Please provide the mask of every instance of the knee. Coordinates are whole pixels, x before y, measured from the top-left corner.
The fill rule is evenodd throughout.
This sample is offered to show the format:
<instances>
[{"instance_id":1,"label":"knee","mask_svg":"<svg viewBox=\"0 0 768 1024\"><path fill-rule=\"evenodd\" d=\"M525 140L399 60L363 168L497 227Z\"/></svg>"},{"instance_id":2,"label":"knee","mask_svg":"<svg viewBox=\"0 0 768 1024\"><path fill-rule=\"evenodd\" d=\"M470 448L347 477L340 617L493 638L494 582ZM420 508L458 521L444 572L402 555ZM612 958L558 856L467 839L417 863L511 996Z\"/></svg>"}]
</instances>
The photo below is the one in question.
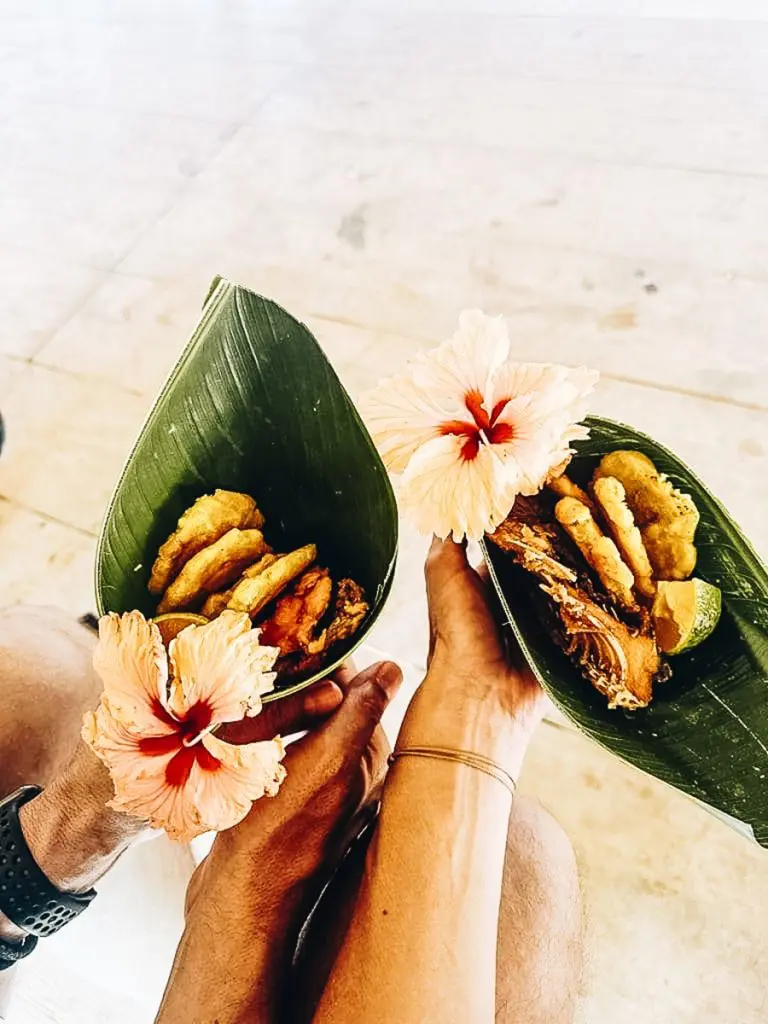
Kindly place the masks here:
<instances>
[{"instance_id":1,"label":"knee","mask_svg":"<svg viewBox=\"0 0 768 1024\"><path fill-rule=\"evenodd\" d=\"M507 848L507 860L511 860L531 874L549 879L557 878L570 884L577 884L577 867L575 854L569 838L555 818L536 800L523 796L516 799L510 821Z\"/></svg>"},{"instance_id":2,"label":"knee","mask_svg":"<svg viewBox=\"0 0 768 1024\"><path fill-rule=\"evenodd\" d=\"M8 791L22 782L45 783L68 759L76 745L83 712L97 702L101 686L92 666L95 637L69 615L57 609L18 606L3 610L0 620L0 690L3 694L4 713L0 722L0 790Z\"/></svg>"}]
</instances>

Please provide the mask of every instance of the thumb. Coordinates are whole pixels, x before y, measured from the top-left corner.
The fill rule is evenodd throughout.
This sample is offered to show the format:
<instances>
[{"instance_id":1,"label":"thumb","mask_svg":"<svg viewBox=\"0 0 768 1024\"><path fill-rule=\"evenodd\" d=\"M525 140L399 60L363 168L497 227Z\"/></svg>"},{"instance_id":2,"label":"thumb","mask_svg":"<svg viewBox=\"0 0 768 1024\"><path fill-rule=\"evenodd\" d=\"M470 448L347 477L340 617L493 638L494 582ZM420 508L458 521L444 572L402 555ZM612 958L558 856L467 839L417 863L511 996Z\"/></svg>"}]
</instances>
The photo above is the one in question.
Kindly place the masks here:
<instances>
[{"instance_id":1,"label":"thumb","mask_svg":"<svg viewBox=\"0 0 768 1024\"><path fill-rule=\"evenodd\" d=\"M394 662L384 661L370 666L359 673L346 685L342 704L323 727L325 733L332 746L338 745L349 757L357 757L365 750L387 707L398 691L404 677L400 669Z\"/></svg>"}]
</instances>

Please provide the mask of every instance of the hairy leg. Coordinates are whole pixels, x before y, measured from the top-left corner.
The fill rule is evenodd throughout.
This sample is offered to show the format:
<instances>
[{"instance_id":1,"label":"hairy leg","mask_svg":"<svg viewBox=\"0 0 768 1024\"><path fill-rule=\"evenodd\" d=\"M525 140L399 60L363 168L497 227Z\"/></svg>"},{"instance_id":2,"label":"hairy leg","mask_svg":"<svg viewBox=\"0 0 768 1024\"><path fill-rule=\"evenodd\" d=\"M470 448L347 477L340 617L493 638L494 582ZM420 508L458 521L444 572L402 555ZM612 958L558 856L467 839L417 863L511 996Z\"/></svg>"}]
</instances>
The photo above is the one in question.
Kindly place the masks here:
<instances>
[{"instance_id":1,"label":"hairy leg","mask_svg":"<svg viewBox=\"0 0 768 1024\"><path fill-rule=\"evenodd\" d=\"M2 705L0 716L0 798L24 784L36 784L44 787L69 761L78 742L83 712L97 703L102 687L92 668L95 634L58 609L16 606L4 609L0 618L0 698ZM5 1016L15 972L15 968L0 972L0 1020Z\"/></svg>"},{"instance_id":2,"label":"hairy leg","mask_svg":"<svg viewBox=\"0 0 768 1024\"><path fill-rule=\"evenodd\" d=\"M5 795L24 783L44 785L68 763L78 742L81 722L85 710L96 705L102 687L92 667L95 634L58 609L17 606L4 609L0 618L0 696L3 706L0 718L0 795Z\"/></svg>"},{"instance_id":3,"label":"hairy leg","mask_svg":"<svg viewBox=\"0 0 768 1024\"><path fill-rule=\"evenodd\" d=\"M582 939L580 897L574 854L568 838L554 819L534 801L517 798L510 821L501 905L497 954L497 1024L572 1024L581 973ZM370 831L352 849L315 910L302 937L287 998L292 1020L299 1024L309 1024L349 925L364 869Z\"/></svg>"}]
</instances>

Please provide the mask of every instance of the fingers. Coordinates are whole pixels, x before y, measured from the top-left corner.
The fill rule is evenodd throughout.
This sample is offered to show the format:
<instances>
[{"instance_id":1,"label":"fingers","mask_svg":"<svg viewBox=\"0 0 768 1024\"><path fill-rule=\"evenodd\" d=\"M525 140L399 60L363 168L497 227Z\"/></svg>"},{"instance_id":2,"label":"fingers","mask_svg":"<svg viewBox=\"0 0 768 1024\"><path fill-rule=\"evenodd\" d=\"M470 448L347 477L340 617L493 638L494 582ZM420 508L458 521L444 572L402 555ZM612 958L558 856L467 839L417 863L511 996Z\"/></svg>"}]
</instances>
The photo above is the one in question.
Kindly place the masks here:
<instances>
[{"instance_id":1,"label":"fingers","mask_svg":"<svg viewBox=\"0 0 768 1024\"><path fill-rule=\"evenodd\" d=\"M330 746L343 748L345 756L357 758L365 750L385 710L398 691L403 677L400 668L394 663L385 661L377 663L361 671L347 684L342 705L324 727L323 731Z\"/></svg>"},{"instance_id":2,"label":"fingers","mask_svg":"<svg viewBox=\"0 0 768 1024\"><path fill-rule=\"evenodd\" d=\"M334 712L343 701L343 693L335 681L330 679L321 681L309 688L282 699L264 704L260 713L255 717L224 725L217 731L217 736L225 742L237 744L249 743L272 738L278 735L287 735L308 729Z\"/></svg>"}]
</instances>

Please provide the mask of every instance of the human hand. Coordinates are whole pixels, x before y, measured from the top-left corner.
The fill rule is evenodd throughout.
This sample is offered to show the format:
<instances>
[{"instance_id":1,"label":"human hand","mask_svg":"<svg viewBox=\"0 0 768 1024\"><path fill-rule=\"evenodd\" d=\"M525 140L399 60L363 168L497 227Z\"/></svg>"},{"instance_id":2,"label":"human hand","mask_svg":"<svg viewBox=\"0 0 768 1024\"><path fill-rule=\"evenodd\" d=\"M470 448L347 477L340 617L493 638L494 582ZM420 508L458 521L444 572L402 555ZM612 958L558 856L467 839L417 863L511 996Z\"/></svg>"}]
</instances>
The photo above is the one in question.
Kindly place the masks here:
<instances>
[{"instance_id":1,"label":"human hand","mask_svg":"<svg viewBox=\"0 0 768 1024\"><path fill-rule=\"evenodd\" d=\"M517 753L511 760L518 770L522 749L547 708L547 700L511 635L503 632L499 614L483 566L479 571L470 567L464 546L434 539L425 567L430 624L430 645L427 674L410 707L397 743L401 746L420 744L458 746L492 757L494 749L506 761L510 738Z\"/></svg>"},{"instance_id":2,"label":"human hand","mask_svg":"<svg viewBox=\"0 0 768 1024\"><path fill-rule=\"evenodd\" d=\"M335 674L333 684L339 706L324 723L288 747L284 763L288 773L276 798L259 800L240 824L218 835L210 855L198 871L188 895L187 908L191 914L200 903L227 901L252 905L278 900L283 904L306 903L335 866L377 798L385 776L389 745L380 724L381 716L402 682L402 672L392 662L381 662L357 674L347 665ZM239 736L230 726L228 742L253 741L253 726L263 717L264 712L245 727ZM279 712L280 700L263 709ZM330 691L322 700L331 702Z\"/></svg>"}]
</instances>

